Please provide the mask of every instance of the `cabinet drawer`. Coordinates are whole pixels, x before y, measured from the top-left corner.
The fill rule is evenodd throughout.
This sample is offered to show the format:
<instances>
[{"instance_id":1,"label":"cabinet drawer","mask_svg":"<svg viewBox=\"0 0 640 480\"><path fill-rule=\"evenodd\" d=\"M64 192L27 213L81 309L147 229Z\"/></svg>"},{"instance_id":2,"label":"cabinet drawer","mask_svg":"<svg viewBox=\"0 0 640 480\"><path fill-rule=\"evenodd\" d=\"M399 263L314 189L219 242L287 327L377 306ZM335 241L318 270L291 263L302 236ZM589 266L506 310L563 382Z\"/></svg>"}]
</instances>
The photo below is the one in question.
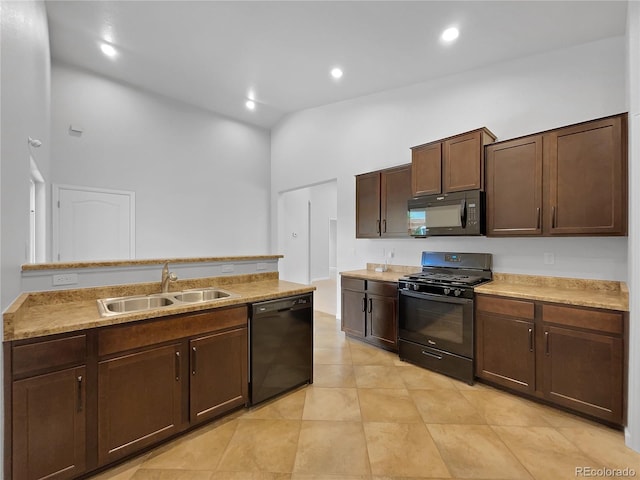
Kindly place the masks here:
<instances>
[{"instance_id":1,"label":"cabinet drawer","mask_svg":"<svg viewBox=\"0 0 640 480\"><path fill-rule=\"evenodd\" d=\"M345 288L351 290L360 291L364 292L365 288L365 280L347 277L341 277L341 284L342 288Z\"/></svg>"},{"instance_id":2,"label":"cabinet drawer","mask_svg":"<svg viewBox=\"0 0 640 480\"><path fill-rule=\"evenodd\" d=\"M366 292L371 294L394 297L397 296L398 287L396 283L391 283L375 281L367 281Z\"/></svg>"},{"instance_id":3,"label":"cabinet drawer","mask_svg":"<svg viewBox=\"0 0 640 480\"><path fill-rule=\"evenodd\" d=\"M611 312L589 309L544 304L542 307L542 318L544 322L587 329L599 331L614 334L622 334L623 330L623 317L621 313L611 311Z\"/></svg>"},{"instance_id":4,"label":"cabinet drawer","mask_svg":"<svg viewBox=\"0 0 640 480\"><path fill-rule=\"evenodd\" d=\"M165 318L118 327L113 327L99 331L98 350L99 356L103 356L134 349L206 333L213 333L235 327L247 326L248 320L247 306L215 309L203 312Z\"/></svg>"},{"instance_id":5,"label":"cabinet drawer","mask_svg":"<svg viewBox=\"0 0 640 480\"><path fill-rule=\"evenodd\" d=\"M24 376L29 374L38 373L63 367L68 367L85 363L86 359L86 335L83 334L74 336L20 345L15 345L12 350L12 371L14 376Z\"/></svg>"},{"instance_id":6,"label":"cabinet drawer","mask_svg":"<svg viewBox=\"0 0 640 480\"><path fill-rule=\"evenodd\" d=\"M533 320L535 308L533 302L507 299L479 295L476 300L476 307L478 311L500 314L523 318Z\"/></svg>"}]
</instances>

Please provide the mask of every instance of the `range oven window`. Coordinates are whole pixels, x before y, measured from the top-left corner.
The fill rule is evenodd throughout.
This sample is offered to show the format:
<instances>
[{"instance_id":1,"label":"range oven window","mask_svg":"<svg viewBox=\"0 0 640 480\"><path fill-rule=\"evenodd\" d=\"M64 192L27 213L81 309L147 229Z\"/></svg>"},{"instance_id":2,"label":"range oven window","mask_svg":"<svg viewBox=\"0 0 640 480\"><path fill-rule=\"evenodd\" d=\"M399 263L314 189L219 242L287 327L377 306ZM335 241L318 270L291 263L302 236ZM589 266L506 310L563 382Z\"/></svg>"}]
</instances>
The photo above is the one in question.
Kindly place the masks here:
<instances>
[{"instance_id":1,"label":"range oven window","mask_svg":"<svg viewBox=\"0 0 640 480\"><path fill-rule=\"evenodd\" d=\"M400 337L427 346L431 346L449 351L463 356L472 357L473 349L472 331L473 325L473 300L465 299L402 292L400 296Z\"/></svg>"}]
</instances>

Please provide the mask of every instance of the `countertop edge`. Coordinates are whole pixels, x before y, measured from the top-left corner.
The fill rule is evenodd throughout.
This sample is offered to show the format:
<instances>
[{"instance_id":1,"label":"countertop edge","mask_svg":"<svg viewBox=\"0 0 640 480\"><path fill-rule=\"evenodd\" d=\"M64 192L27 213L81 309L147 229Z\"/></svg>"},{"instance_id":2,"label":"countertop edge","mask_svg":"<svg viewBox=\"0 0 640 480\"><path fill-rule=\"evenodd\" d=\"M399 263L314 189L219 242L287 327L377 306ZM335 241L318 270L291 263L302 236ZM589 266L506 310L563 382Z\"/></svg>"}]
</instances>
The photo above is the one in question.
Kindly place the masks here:
<instances>
[{"instance_id":1,"label":"countertop edge","mask_svg":"<svg viewBox=\"0 0 640 480\"><path fill-rule=\"evenodd\" d=\"M28 322L28 312L21 308L7 317L7 311L4 315L4 342L32 339L54 335L124 324L206 310L251 304L256 302L281 298L289 296L310 293L316 290L316 287L278 280L264 280L235 285L236 289L254 288L263 284L266 293L248 294L242 294L235 297L194 304L190 304L106 317L100 317L97 313L97 307L95 307L96 316L75 324L34 328L31 332L24 328L19 330L15 328L17 320ZM50 309L54 315L56 310L67 308L94 308L97 299L48 306L44 304L34 308L42 310ZM27 298L23 301L27 302L29 294L22 294Z\"/></svg>"},{"instance_id":2,"label":"countertop edge","mask_svg":"<svg viewBox=\"0 0 640 480\"><path fill-rule=\"evenodd\" d=\"M60 262L33 264L24 264L20 267L22 271L29 271L84 268L109 267L144 265L161 265L165 263L176 264L192 263L215 262L243 261L262 260L276 260L284 257L282 255L257 255L253 256L233 256L211 257L162 258L154 259L142 259L114 260L96 261L74 262Z\"/></svg>"}]
</instances>

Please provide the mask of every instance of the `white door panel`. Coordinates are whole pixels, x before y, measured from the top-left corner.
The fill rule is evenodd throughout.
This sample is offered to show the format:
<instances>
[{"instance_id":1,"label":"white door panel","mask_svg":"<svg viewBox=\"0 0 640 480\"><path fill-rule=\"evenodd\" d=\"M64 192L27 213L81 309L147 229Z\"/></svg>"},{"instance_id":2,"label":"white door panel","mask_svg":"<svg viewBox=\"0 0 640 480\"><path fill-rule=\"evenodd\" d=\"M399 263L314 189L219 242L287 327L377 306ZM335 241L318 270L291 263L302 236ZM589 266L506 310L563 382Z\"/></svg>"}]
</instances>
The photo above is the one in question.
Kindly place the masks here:
<instances>
[{"instance_id":1,"label":"white door panel","mask_svg":"<svg viewBox=\"0 0 640 480\"><path fill-rule=\"evenodd\" d=\"M134 192L95 189L86 187L59 186L54 186L54 207L58 207L54 213L54 242L56 241L57 260L65 262L76 261L130 259L135 257L134 214Z\"/></svg>"}]
</instances>

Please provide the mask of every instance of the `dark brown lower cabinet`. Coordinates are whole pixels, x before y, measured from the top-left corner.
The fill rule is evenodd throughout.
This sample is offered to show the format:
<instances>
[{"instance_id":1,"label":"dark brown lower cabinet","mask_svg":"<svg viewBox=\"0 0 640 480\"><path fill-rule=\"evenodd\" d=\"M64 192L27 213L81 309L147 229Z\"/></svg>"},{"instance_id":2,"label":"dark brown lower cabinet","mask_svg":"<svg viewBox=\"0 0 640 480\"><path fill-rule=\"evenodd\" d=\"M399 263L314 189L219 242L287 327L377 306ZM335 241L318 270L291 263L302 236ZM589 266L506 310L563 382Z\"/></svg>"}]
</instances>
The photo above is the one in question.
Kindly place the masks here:
<instances>
[{"instance_id":1,"label":"dark brown lower cabinet","mask_svg":"<svg viewBox=\"0 0 640 480\"><path fill-rule=\"evenodd\" d=\"M217 416L246 403L248 394L248 379L247 375L248 343L247 328L243 328L201 337L189 341L190 361L190 423L198 423Z\"/></svg>"},{"instance_id":2,"label":"dark brown lower cabinet","mask_svg":"<svg viewBox=\"0 0 640 480\"><path fill-rule=\"evenodd\" d=\"M358 338L377 346L393 351L397 351L398 347L397 339L398 335L397 310L397 283L368 280L346 277L342 277L341 281L342 291L342 310L341 315L342 329L347 335Z\"/></svg>"},{"instance_id":3,"label":"dark brown lower cabinet","mask_svg":"<svg viewBox=\"0 0 640 480\"><path fill-rule=\"evenodd\" d=\"M545 340L544 367L544 382L543 389L545 397L557 404L616 423L621 423L622 415L622 393L623 353L622 338L552 326L545 326L544 331Z\"/></svg>"},{"instance_id":4,"label":"dark brown lower cabinet","mask_svg":"<svg viewBox=\"0 0 640 480\"><path fill-rule=\"evenodd\" d=\"M625 314L621 312L477 294L476 309L476 375L480 378L515 391L618 425L624 425L624 379L626 370L625 339Z\"/></svg>"},{"instance_id":5,"label":"dark brown lower cabinet","mask_svg":"<svg viewBox=\"0 0 640 480\"><path fill-rule=\"evenodd\" d=\"M140 352L116 357L99 363L98 370L98 459L100 465L104 465L177 433L181 422L181 393L183 380L181 374L181 345L177 343L170 345L148 349Z\"/></svg>"},{"instance_id":6,"label":"dark brown lower cabinet","mask_svg":"<svg viewBox=\"0 0 640 480\"><path fill-rule=\"evenodd\" d=\"M365 334L366 310L367 308L364 290L364 281L358 280L362 285L362 290L351 290L345 287L345 280L343 277L342 286L341 299L342 316L341 314L342 330L347 334L359 338L364 338Z\"/></svg>"},{"instance_id":7,"label":"dark brown lower cabinet","mask_svg":"<svg viewBox=\"0 0 640 480\"><path fill-rule=\"evenodd\" d=\"M368 305L365 340L375 345L391 350L397 350L398 346L397 341L397 301L396 296L385 296L369 294L367 300Z\"/></svg>"},{"instance_id":8,"label":"dark brown lower cabinet","mask_svg":"<svg viewBox=\"0 0 640 480\"><path fill-rule=\"evenodd\" d=\"M476 372L477 376L509 388L526 393L535 393L535 377L534 322L512 317L501 317L484 313L478 313L476 320L478 343Z\"/></svg>"},{"instance_id":9,"label":"dark brown lower cabinet","mask_svg":"<svg viewBox=\"0 0 640 480\"><path fill-rule=\"evenodd\" d=\"M70 479L84 472L86 459L86 390L85 386L86 368L82 366L15 381L12 388L13 402L13 446L13 480L53 479L57 480Z\"/></svg>"},{"instance_id":10,"label":"dark brown lower cabinet","mask_svg":"<svg viewBox=\"0 0 640 480\"><path fill-rule=\"evenodd\" d=\"M139 452L192 427L248 404L248 308L243 305L208 310L41 338L4 343L6 432L5 457L5 476L14 480L63 480L75 478Z\"/></svg>"}]
</instances>

